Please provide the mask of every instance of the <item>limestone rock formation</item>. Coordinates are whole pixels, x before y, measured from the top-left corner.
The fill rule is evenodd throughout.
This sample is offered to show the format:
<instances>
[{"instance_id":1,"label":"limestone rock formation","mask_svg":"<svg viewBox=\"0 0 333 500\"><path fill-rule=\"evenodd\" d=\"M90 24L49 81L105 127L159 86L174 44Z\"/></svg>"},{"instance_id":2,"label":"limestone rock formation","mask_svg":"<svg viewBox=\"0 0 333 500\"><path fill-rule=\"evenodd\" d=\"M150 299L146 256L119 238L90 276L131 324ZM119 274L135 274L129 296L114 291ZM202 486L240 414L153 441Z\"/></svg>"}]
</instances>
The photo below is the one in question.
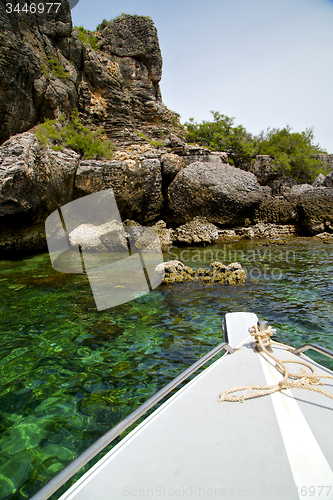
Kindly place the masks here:
<instances>
[{"instance_id":1,"label":"limestone rock formation","mask_svg":"<svg viewBox=\"0 0 333 500\"><path fill-rule=\"evenodd\" d=\"M186 223L198 216L204 217L210 222L223 225L241 225L245 218L250 216L260 203L262 195L256 177L251 173L222 163L204 162L196 162L181 170L170 185L167 193L169 211L168 216L169 220L179 223Z\"/></svg>"},{"instance_id":2,"label":"limestone rock formation","mask_svg":"<svg viewBox=\"0 0 333 500\"><path fill-rule=\"evenodd\" d=\"M70 244L73 248L77 248L77 244L84 250L95 252L116 251L124 251L128 252L126 233L123 226L119 221L114 220L97 226L90 224L82 224L75 228L69 235L69 240Z\"/></svg>"},{"instance_id":3,"label":"limestone rock formation","mask_svg":"<svg viewBox=\"0 0 333 500\"><path fill-rule=\"evenodd\" d=\"M282 196L271 196L263 196L260 204L255 210L252 218L253 222L257 223L261 222L264 223L289 224L296 223L297 215L297 211L295 205Z\"/></svg>"},{"instance_id":4,"label":"limestone rock formation","mask_svg":"<svg viewBox=\"0 0 333 500\"><path fill-rule=\"evenodd\" d=\"M269 185L276 179L278 174L276 170L274 170L273 165L273 159L268 155L257 155L255 160L248 166L248 170L256 175L257 178L260 185L264 186Z\"/></svg>"},{"instance_id":5,"label":"limestone rock formation","mask_svg":"<svg viewBox=\"0 0 333 500\"><path fill-rule=\"evenodd\" d=\"M297 201L299 213L299 222L309 233L313 235L324 232L333 232L333 188L318 187L302 192L299 196Z\"/></svg>"},{"instance_id":6,"label":"limestone rock formation","mask_svg":"<svg viewBox=\"0 0 333 500\"><path fill-rule=\"evenodd\" d=\"M321 172L315 179L312 184L313 187L320 187L324 185L325 177Z\"/></svg>"},{"instance_id":7,"label":"limestone rock formation","mask_svg":"<svg viewBox=\"0 0 333 500\"><path fill-rule=\"evenodd\" d=\"M53 117L57 111L71 111L77 103L77 95L78 69L71 57L75 55L77 60L81 63L80 46L71 36L72 24L69 6L66 1L61 4L56 14L55 10L49 14L41 14L7 13L6 2L0 2L0 26L1 30L0 45L0 69L1 89L0 114L2 126L0 132L0 145L12 135L28 130L45 118ZM61 74L62 78L57 77Z\"/></svg>"},{"instance_id":8,"label":"limestone rock formation","mask_svg":"<svg viewBox=\"0 0 333 500\"><path fill-rule=\"evenodd\" d=\"M163 283L166 284L189 282L197 281L203 283L217 283L234 285L237 284L245 284L246 280L246 273L242 268L241 264L237 263L232 263L227 266L220 262L214 262L210 264L211 269L200 268L196 271L190 267L185 265L180 261L172 260L158 265L155 270L159 273L164 273Z\"/></svg>"},{"instance_id":9,"label":"limestone rock formation","mask_svg":"<svg viewBox=\"0 0 333 500\"><path fill-rule=\"evenodd\" d=\"M163 204L161 166L158 158L143 157L141 160L137 159L112 160L86 160L81 162L76 174L74 193L74 197L76 198L106 189L113 188L119 211L123 220L130 219L145 223L155 219L160 213Z\"/></svg>"},{"instance_id":10,"label":"limestone rock formation","mask_svg":"<svg viewBox=\"0 0 333 500\"><path fill-rule=\"evenodd\" d=\"M173 240L176 245L182 246L209 245L217 241L219 237L219 233L218 229L215 225L208 222L200 217L196 217L191 221L179 227L173 231Z\"/></svg>"},{"instance_id":11,"label":"limestone rock formation","mask_svg":"<svg viewBox=\"0 0 333 500\"><path fill-rule=\"evenodd\" d=\"M75 174L79 164L79 155L69 149L55 152L49 147L42 149L33 133L26 132L13 137L4 143L0 149L0 228L4 230L17 229L22 229L29 225L43 223L48 215L58 207L67 203L73 199L73 191Z\"/></svg>"},{"instance_id":12,"label":"limestone rock formation","mask_svg":"<svg viewBox=\"0 0 333 500\"><path fill-rule=\"evenodd\" d=\"M40 14L8 13L4 2L0 2L0 76L2 83L0 110L1 121L0 144L13 135L27 130L48 118L56 118L62 113L69 116L74 108L79 107L82 121L104 127L110 139L119 144L139 142L166 137L172 131L182 134L178 115L163 105L159 84L161 77L162 61L156 29L151 19L143 16L122 15L108 23L103 23L95 33L95 44L89 43L89 36L82 37L77 29L73 29L69 4L64 0L57 12Z\"/></svg>"},{"instance_id":13,"label":"limestone rock formation","mask_svg":"<svg viewBox=\"0 0 333 500\"><path fill-rule=\"evenodd\" d=\"M326 187L332 188L333 186L333 169L332 172L326 176L324 180L322 185Z\"/></svg>"}]
</instances>

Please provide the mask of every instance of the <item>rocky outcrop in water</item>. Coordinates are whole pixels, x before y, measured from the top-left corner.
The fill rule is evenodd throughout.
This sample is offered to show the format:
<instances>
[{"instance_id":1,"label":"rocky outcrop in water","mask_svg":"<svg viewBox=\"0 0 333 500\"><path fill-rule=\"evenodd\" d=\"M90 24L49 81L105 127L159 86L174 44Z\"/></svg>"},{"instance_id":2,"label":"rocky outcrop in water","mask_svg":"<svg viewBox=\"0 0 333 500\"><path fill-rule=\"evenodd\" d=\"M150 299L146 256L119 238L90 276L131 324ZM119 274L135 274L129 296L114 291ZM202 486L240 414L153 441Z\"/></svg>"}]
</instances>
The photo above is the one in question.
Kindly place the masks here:
<instances>
[{"instance_id":1,"label":"rocky outcrop in water","mask_svg":"<svg viewBox=\"0 0 333 500\"><path fill-rule=\"evenodd\" d=\"M217 241L229 241L240 238L276 237L273 229L258 230L260 224L274 224L278 227L300 227L309 234L333 231L332 211L333 174L318 177L313 185L297 185L290 179L277 179L271 157L259 155L254 163L242 170L228 164L228 155L185 142L177 114L168 110L162 101L159 85L162 68L162 60L156 29L149 17L122 15L109 22L103 22L93 35L73 28L68 3L64 0L57 12L50 15L6 13L5 3L0 4L0 65L1 89L0 112L1 120L0 147L0 253L5 256L46 249L44 223L47 216L59 207L75 199L109 188L113 188L122 220L131 221L131 231L141 231L141 224L153 226L158 234L163 250L167 251L172 246L209 245ZM56 127L60 127L62 114L68 117L74 108L78 108L80 121L93 128L102 125L115 147L112 159L87 160L69 148L59 151L53 150L51 142L43 148L36 139L33 126L49 118L59 118ZM325 169L333 168L333 155L319 155Z\"/></svg>"},{"instance_id":2,"label":"rocky outcrop in water","mask_svg":"<svg viewBox=\"0 0 333 500\"><path fill-rule=\"evenodd\" d=\"M317 187L319 188L307 189L300 193L296 200L299 215L300 223L309 233L313 235L324 232L333 232L333 188Z\"/></svg>"},{"instance_id":3,"label":"rocky outcrop in water","mask_svg":"<svg viewBox=\"0 0 333 500\"><path fill-rule=\"evenodd\" d=\"M206 220L200 217L195 217L192 221L182 225L172 232L172 236L174 244L178 246L192 246L201 245L203 246L210 245L218 240L219 236L219 232L217 227Z\"/></svg>"},{"instance_id":4,"label":"rocky outcrop in water","mask_svg":"<svg viewBox=\"0 0 333 500\"><path fill-rule=\"evenodd\" d=\"M197 281L203 283L217 283L234 285L237 284L245 284L246 280L246 272L244 271L239 263L232 263L227 266L220 262L214 262L210 264L211 269L200 268L196 271L190 267L185 265L180 261L173 260L159 264L156 268L157 272L165 273L163 283L166 284L189 282Z\"/></svg>"}]
</instances>

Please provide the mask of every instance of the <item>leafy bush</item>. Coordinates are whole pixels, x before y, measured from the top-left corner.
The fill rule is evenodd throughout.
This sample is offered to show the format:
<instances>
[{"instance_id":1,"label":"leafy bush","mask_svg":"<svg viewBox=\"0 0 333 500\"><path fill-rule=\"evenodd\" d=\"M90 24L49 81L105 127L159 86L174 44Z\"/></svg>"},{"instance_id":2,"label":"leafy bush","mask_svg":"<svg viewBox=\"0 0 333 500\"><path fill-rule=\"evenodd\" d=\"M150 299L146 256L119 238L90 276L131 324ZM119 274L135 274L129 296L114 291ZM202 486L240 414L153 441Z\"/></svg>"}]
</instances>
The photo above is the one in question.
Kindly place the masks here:
<instances>
[{"instance_id":1,"label":"leafy bush","mask_svg":"<svg viewBox=\"0 0 333 500\"><path fill-rule=\"evenodd\" d=\"M84 43L90 44L91 48L95 50L99 50L100 48L97 42L98 42L98 38L91 33L91 32L87 30L82 26L77 27L77 28L79 32L78 35L79 40L80 40Z\"/></svg>"},{"instance_id":2,"label":"leafy bush","mask_svg":"<svg viewBox=\"0 0 333 500\"><path fill-rule=\"evenodd\" d=\"M50 140L52 143L52 149L57 150L63 150L66 146L71 148L83 157L87 159L95 159L101 157L111 158L113 149L111 142L105 137L103 127L97 130L93 130L79 122L79 114L76 108L72 114L66 125L62 127L60 123L66 121L65 116L60 117L59 122L55 120L47 120L42 124L37 126L35 130L35 134L41 146L45 147Z\"/></svg>"},{"instance_id":3,"label":"leafy bush","mask_svg":"<svg viewBox=\"0 0 333 500\"><path fill-rule=\"evenodd\" d=\"M254 143L252 135L246 131L242 125L234 126L234 119L215 111L211 111L214 121L203 121L200 125L192 118L185 124L188 142L197 143L210 149L216 151L223 151L228 152L230 163L238 167L251 161L254 151Z\"/></svg>"},{"instance_id":4,"label":"leafy bush","mask_svg":"<svg viewBox=\"0 0 333 500\"><path fill-rule=\"evenodd\" d=\"M185 124L188 141L198 143L213 150L227 152L231 163L238 167L247 168L250 162L254 160L257 154L268 155L273 158L273 167L278 173L280 177L292 177L299 182L312 182L319 173L329 173L323 167L322 162L315 157L320 153L326 153L318 144L314 144L313 129L308 129L300 133L292 133L289 126L279 129L268 129L257 136L248 133L242 125L234 126L234 118L212 111L214 121L204 121L199 124L192 118Z\"/></svg>"},{"instance_id":5,"label":"leafy bush","mask_svg":"<svg viewBox=\"0 0 333 500\"><path fill-rule=\"evenodd\" d=\"M274 159L273 166L278 172L279 176L288 177L292 177L299 182L312 182L319 173L328 173L323 167L322 162L315 157L319 153L326 153L318 144L314 144L314 137L312 129L307 129L300 133L292 133L291 129L288 125L281 129L268 129L260 134L256 139L257 145L257 154L269 155Z\"/></svg>"}]
</instances>

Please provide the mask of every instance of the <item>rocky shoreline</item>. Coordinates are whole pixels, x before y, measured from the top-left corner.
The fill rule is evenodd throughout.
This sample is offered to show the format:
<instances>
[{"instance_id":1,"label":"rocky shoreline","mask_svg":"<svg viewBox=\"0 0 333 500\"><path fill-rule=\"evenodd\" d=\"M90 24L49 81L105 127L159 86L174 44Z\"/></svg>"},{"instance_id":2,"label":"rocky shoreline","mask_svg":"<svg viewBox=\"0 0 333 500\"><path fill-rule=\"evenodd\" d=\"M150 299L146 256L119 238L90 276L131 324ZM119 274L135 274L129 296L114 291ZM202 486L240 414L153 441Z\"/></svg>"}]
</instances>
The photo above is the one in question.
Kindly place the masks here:
<instances>
[{"instance_id":1,"label":"rocky shoreline","mask_svg":"<svg viewBox=\"0 0 333 500\"><path fill-rule=\"evenodd\" d=\"M232 263L227 266L218 261L210 263L211 269L200 268L196 271L190 267L185 265L180 261L173 260L159 264L156 268L156 271L160 273L164 272L163 284L168 284L189 282L212 283L216 283L234 285L238 284L239 285L245 284L246 280L246 272L238 262Z\"/></svg>"},{"instance_id":2,"label":"rocky shoreline","mask_svg":"<svg viewBox=\"0 0 333 500\"><path fill-rule=\"evenodd\" d=\"M44 223L50 213L75 199L109 188L113 189L122 220L157 228L164 252L172 246L208 245L221 241L225 242L245 238L267 238L275 240L294 235L321 236L328 243L333 232L333 174L319 176L312 185L297 185L293 179L277 179L270 156L257 156L252 164L236 168L228 163L228 154L185 143L179 117L163 104L159 86L162 68L162 61L156 29L149 17L123 15L108 23L102 23L96 32L97 45L93 47L72 25L69 6L64 2L53 20L45 24L40 17L28 25L13 15L10 23L5 12L0 9L0 25L7 36L0 39L0 76L6 84L2 93L2 133L0 140L0 257L5 258L47 250ZM60 117L67 116L77 107L81 122L93 127L102 125L108 138L114 145L112 159L86 159L71 148L55 150L51 140L44 146L37 138L34 126L46 119L58 120L56 126L61 128ZM333 169L333 155L320 155L322 163ZM17 63L17 53L21 54L21 77L14 80Z\"/></svg>"}]
</instances>

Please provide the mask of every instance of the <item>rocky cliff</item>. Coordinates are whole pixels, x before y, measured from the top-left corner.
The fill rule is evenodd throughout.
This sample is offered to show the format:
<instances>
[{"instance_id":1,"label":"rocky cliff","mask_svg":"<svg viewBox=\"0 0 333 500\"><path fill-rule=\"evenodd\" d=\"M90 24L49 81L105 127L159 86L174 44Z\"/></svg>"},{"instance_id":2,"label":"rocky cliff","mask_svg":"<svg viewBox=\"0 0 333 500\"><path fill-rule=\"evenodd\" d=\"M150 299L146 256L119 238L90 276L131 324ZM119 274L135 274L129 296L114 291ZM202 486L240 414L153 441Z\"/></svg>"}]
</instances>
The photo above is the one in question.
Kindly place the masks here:
<instances>
[{"instance_id":1,"label":"rocky cliff","mask_svg":"<svg viewBox=\"0 0 333 500\"><path fill-rule=\"evenodd\" d=\"M83 122L104 127L110 139L116 144L143 142L145 136L151 139L166 137L172 131L179 134L181 130L177 114L168 110L162 101L159 83L162 72L162 60L156 28L149 17L123 15L107 23L102 23L93 35L73 28L69 4L64 0L57 13L52 9L50 13L36 14L21 12L7 13L5 2L0 3L0 82L1 89L0 112L1 121L0 144L11 136L28 130L45 119L56 118L62 113L68 116L78 106ZM31 1L27 0L29 8Z\"/></svg>"}]
</instances>

